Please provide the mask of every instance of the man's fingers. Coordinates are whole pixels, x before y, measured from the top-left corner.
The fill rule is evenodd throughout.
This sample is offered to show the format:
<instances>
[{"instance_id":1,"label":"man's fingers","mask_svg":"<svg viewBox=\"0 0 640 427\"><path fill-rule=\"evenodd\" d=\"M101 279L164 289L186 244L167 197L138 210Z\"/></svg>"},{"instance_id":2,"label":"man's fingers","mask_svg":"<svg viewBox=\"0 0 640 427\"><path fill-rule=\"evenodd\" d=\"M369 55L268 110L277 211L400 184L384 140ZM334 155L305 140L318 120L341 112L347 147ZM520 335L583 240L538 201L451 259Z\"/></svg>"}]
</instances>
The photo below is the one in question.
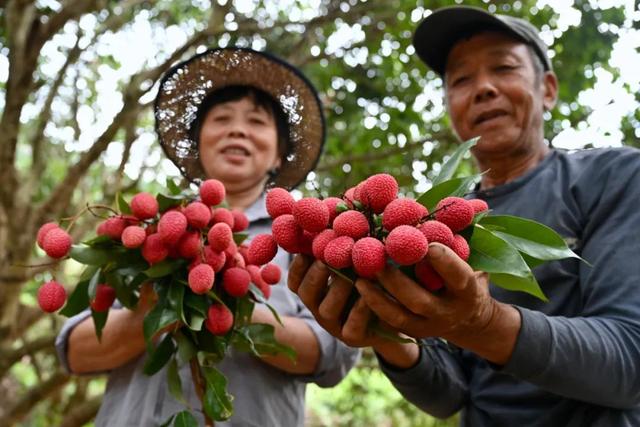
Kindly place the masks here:
<instances>
[{"instance_id":1,"label":"man's fingers","mask_svg":"<svg viewBox=\"0 0 640 427\"><path fill-rule=\"evenodd\" d=\"M438 303L438 297L421 286L396 268L388 267L377 276L380 283L398 302L406 307L412 312L422 316L427 316Z\"/></svg>"},{"instance_id":2,"label":"man's fingers","mask_svg":"<svg viewBox=\"0 0 640 427\"><path fill-rule=\"evenodd\" d=\"M318 307L327 291L327 284L330 272L328 268L320 261L315 261L308 269L306 274L302 280L297 293L302 301L312 312L317 313Z\"/></svg>"},{"instance_id":3,"label":"man's fingers","mask_svg":"<svg viewBox=\"0 0 640 427\"><path fill-rule=\"evenodd\" d=\"M444 280L447 288L453 291L463 291L474 278L474 272L472 268L449 248L439 243L430 243L426 257L432 266Z\"/></svg>"},{"instance_id":4,"label":"man's fingers","mask_svg":"<svg viewBox=\"0 0 640 427\"><path fill-rule=\"evenodd\" d=\"M346 342L361 343L363 346L368 334L368 326L373 314L363 299L359 298L353 306L342 329L342 337Z\"/></svg>"},{"instance_id":5,"label":"man's fingers","mask_svg":"<svg viewBox=\"0 0 640 427\"><path fill-rule=\"evenodd\" d=\"M301 254L297 254L294 258L290 265L288 275L288 285L289 289L295 293L298 293L298 289L302 282L310 266L313 262L313 258Z\"/></svg>"},{"instance_id":6,"label":"man's fingers","mask_svg":"<svg viewBox=\"0 0 640 427\"><path fill-rule=\"evenodd\" d=\"M334 277L331 281L331 285L323 300L318 308L318 313L322 319L333 321L339 321L341 314L344 310L350 295L354 288L354 284L340 277Z\"/></svg>"}]
</instances>

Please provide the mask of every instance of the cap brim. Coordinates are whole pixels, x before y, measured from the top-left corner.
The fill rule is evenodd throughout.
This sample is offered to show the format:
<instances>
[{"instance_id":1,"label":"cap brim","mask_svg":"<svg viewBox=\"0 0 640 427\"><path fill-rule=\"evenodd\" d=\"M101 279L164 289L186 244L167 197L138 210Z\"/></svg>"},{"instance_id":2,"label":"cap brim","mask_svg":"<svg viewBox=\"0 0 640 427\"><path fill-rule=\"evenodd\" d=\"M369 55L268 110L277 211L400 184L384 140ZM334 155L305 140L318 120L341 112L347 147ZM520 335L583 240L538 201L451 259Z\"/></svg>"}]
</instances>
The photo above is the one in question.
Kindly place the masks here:
<instances>
[{"instance_id":1,"label":"cap brim","mask_svg":"<svg viewBox=\"0 0 640 427\"><path fill-rule=\"evenodd\" d=\"M452 47L458 40L459 35L462 31L466 31L470 28L486 26L501 29L517 37L522 38L509 25L502 21L499 17L479 8L467 6L455 6L439 9L428 16L420 23L414 34L413 45L421 60L441 76L445 73L447 57Z\"/></svg>"},{"instance_id":2,"label":"cap brim","mask_svg":"<svg viewBox=\"0 0 640 427\"><path fill-rule=\"evenodd\" d=\"M189 132L191 125L196 117L199 105L207 95L226 86L239 85L255 87L271 95L281 107L288 123L291 149L274 179L272 184L290 189L296 187L317 164L325 139L325 122L321 103L314 87L299 70L273 55L244 48L219 48L208 50L172 67L162 78L154 107L157 133L165 153L187 179L192 181L208 179L200 162L198 144L190 138Z\"/></svg>"}]
</instances>

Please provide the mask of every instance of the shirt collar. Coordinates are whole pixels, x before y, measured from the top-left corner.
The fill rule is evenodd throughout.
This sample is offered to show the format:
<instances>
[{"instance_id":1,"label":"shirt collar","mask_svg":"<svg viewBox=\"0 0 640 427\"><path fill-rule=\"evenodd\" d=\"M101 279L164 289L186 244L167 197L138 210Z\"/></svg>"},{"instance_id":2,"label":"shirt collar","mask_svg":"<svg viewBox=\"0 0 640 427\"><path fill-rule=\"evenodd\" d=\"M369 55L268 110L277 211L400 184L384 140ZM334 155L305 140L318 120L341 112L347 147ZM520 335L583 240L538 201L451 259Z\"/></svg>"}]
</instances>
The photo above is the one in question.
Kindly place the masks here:
<instances>
[{"instance_id":1,"label":"shirt collar","mask_svg":"<svg viewBox=\"0 0 640 427\"><path fill-rule=\"evenodd\" d=\"M266 209L266 194L264 191L257 200L245 210L245 214L247 217L250 223L260 220L270 218L270 217Z\"/></svg>"}]
</instances>

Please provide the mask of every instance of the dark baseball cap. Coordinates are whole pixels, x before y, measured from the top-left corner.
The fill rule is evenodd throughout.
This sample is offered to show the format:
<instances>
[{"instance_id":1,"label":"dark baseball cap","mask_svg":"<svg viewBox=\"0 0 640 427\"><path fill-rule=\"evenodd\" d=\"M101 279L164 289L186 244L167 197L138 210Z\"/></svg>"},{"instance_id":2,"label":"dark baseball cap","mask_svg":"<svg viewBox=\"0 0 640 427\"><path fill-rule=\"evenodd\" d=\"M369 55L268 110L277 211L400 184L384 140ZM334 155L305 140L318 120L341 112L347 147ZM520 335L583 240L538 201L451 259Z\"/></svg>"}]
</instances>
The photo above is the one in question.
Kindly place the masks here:
<instances>
[{"instance_id":1,"label":"dark baseball cap","mask_svg":"<svg viewBox=\"0 0 640 427\"><path fill-rule=\"evenodd\" d=\"M483 30L494 30L504 32L532 47L542 63L545 71L552 71L551 63L547 55L547 47L539 36L539 30L526 20L512 16L490 13L480 8L465 6L455 6L438 9L428 16L418 25L413 38L413 45L419 58L442 77L445 71L447 58L451 49L462 38Z\"/></svg>"}]
</instances>

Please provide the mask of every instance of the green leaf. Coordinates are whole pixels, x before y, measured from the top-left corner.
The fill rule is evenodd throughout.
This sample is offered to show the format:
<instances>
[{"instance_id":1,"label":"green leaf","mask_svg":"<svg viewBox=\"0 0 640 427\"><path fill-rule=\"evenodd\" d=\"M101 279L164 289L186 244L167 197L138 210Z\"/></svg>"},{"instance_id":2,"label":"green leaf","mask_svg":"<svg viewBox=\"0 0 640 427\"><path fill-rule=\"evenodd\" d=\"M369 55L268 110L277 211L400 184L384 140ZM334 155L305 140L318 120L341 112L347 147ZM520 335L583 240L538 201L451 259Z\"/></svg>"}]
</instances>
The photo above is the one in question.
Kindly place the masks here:
<instances>
[{"instance_id":1,"label":"green leaf","mask_svg":"<svg viewBox=\"0 0 640 427\"><path fill-rule=\"evenodd\" d=\"M175 399L179 402L187 406L189 406L188 402L185 400L184 396L176 358L172 358L167 367L167 374L168 386L169 390Z\"/></svg>"},{"instance_id":2,"label":"green leaf","mask_svg":"<svg viewBox=\"0 0 640 427\"><path fill-rule=\"evenodd\" d=\"M183 334L180 330L174 334L174 338L177 344L178 350L178 356L182 362L186 363L192 359L196 354L197 350L194 344L189 337L190 336Z\"/></svg>"},{"instance_id":3,"label":"green leaf","mask_svg":"<svg viewBox=\"0 0 640 427\"><path fill-rule=\"evenodd\" d=\"M481 175L474 175L466 177L456 178L439 183L421 195L416 201L426 207L430 213L433 213L439 201L446 197L451 196L461 197L467 193L472 184L478 180Z\"/></svg>"},{"instance_id":4,"label":"green leaf","mask_svg":"<svg viewBox=\"0 0 640 427\"><path fill-rule=\"evenodd\" d=\"M187 292L184 296L184 304L189 307L195 310L204 316L206 316L208 311L209 305L205 299L201 296L194 294L191 292Z\"/></svg>"},{"instance_id":5,"label":"green leaf","mask_svg":"<svg viewBox=\"0 0 640 427\"><path fill-rule=\"evenodd\" d=\"M184 201L184 197L178 196L173 196L161 194L156 195L156 200L158 201L159 207L160 212L163 212L172 207L180 205Z\"/></svg>"},{"instance_id":6,"label":"green leaf","mask_svg":"<svg viewBox=\"0 0 640 427\"><path fill-rule=\"evenodd\" d=\"M159 303L145 316L143 323L143 332L148 349L151 349L153 336L157 334L157 332L178 320L176 313L174 310Z\"/></svg>"},{"instance_id":7,"label":"green leaf","mask_svg":"<svg viewBox=\"0 0 640 427\"><path fill-rule=\"evenodd\" d=\"M64 307L59 313L65 316L70 317L75 315L86 309L89 305L88 289L89 285L89 280L83 280L77 284L74 290L69 297Z\"/></svg>"},{"instance_id":8,"label":"green leaf","mask_svg":"<svg viewBox=\"0 0 640 427\"><path fill-rule=\"evenodd\" d=\"M184 323L186 323L183 307L183 302L185 287L181 284L175 281L170 284L168 295L168 301L170 305L176 312L179 319Z\"/></svg>"},{"instance_id":9,"label":"green leaf","mask_svg":"<svg viewBox=\"0 0 640 427\"><path fill-rule=\"evenodd\" d=\"M217 421L223 421L229 419L233 412L232 397L228 394L226 389L227 383L226 377L216 369L212 367L201 367L203 372L206 384L206 389L204 399L204 409L208 416Z\"/></svg>"},{"instance_id":10,"label":"green leaf","mask_svg":"<svg viewBox=\"0 0 640 427\"><path fill-rule=\"evenodd\" d=\"M107 282L115 289L116 293L116 298L127 308L133 310L137 304L138 298L135 293L133 287L128 287L125 283L122 275L120 274L121 270L112 270L105 274L105 278Z\"/></svg>"},{"instance_id":11,"label":"green leaf","mask_svg":"<svg viewBox=\"0 0 640 427\"><path fill-rule=\"evenodd\" d=\"M152 351L148 354L142 371L147 375L152 375L156 373L166 365L174 353L176 349L170 334L166 334L166 335L159 345Z\"/></svg>"},{"instance_id":12,"label":"green leaf","mask_svg":"<svg viewBox=\"0 0 640 427\"><path fill-rule=\"evenodd\" d=\"M511 291L520 291L528 293L544 301L548 301L547 297L545 296L536 279L533 275L525 278L507 274L495 273L491 273L489 276L491 282L495 285Z\"/></svg>"},{"instance_id":13,"label":"green leaf","mask_svg":"<svg viewBox=\"0 0 640 427\"><path fill-rule=\"evenodd\" d=\"M184 261L180 260L171 259L167 259L151 266L150 268L144 271L145 275L150 278L158 278L169 275L175 271L179 268L184 265Z\"/></svg>"},{"instance_id":14,"label":"green leaf","mask_svg":"<svg viewBox=\"0 0 640 427\"><path fill-rule=\"evenodd\" d=\"M107 321L109 310L101 312L97 312L91 309L91 314L93 319L96 335L99 341L101 340L101 334L104 327Z\"/></svg>"},{"instance_id":15,"label":"green leaf","mask_svg":"<svg viewBox=\"0 0 640 427\"><path fill-rule=\"evenodd\" d=\"M481 219L479 223L484 226L490 226L493 234L497 235L520 251L534 258L541 260L554 260L572 257L581 258L570 249L562 238L562 237L549 227L534 221L509 215L490 215Z\"/></svg>"},{"instance_id":16,"label":"green leaf","mask_svg":"<svg viewBox=\"0 0 640 427\"><path fill-rule=\"evenodd\" d=\"M97 287L99 283L101 274L101 269L97 269L91 278L89 282L88 291L88 295L89 301L91 301L95 298L97 290Z\"/></svg>"},{"instance_id":17,"label":"green leaf","mask_svg":"<svg viewBox=\"0 0 640 427\"><path fill-rule=\"evenodd\" d=\"M218 362L224 358L228 347L228 336L221 337L212 335L207 329L202 329L196 333L198 350L208 353L208 355L213 357Z\"/></svg>"},{"instance_id":18,"label":"green leaf","mask_svg":"<svg viewBox=\"0 0 640 427\"><path fill-rule=\"evenodd\" d=\"M464 155L468 152L470 148L477 144L479 137L475 137L461 144L457 148L443 165L437 177L433 181L433 185L434 187L441 183L451 179L454 175Z\"/></svg>"},{"instance_id":19,"label":"green leaf","mask_svg":"<svg viewBox=\"0 0 640 427\"><path fill-rule=\"evenodd\" d=\"M530 269L517 250L502 239L496 236L488 230L479 226L475 226L471 237L468 243L471 249L471 253L468 262L474 269L490 273L504 273L511 274L521 277L528 277L531 273Z\"/></svg>"},{"instance_id":20,"label":"green leaf","mask_svg":"<svg viewBox=\"0 0 640 427\"><path fill-rule=\"evenodd\" d=\"M292 347L280 343L275 338L274 332L275 330L273 325L258 323L254 323L238 329L236 336L245 342L233 342L239 344L242 349L251 351L255 356L283 354L293 360L298 356Z\"/></svg>"},{"instance_id":21,"label":"green leaf","mask_svg":"<svg viewBox=\"0 0 640 427\"><path fill-rule=\"evenodd\" d=\"M238 245L240 245L250 236L246 233L233 233L233 238L234 242Z\"/></svg>"},{"instance_id":22,"label":"green leaf","mask_svg":"<svg viewBox=\"0 0 640 427\"><path fill-rule=\"evenodd\" d=\"M131 209L129 205L120 192L118 192L116 196L117 207L120 213L123 214L131 214Z\"/></svg>"},{"instance_id":23,"label":"green leaf","mask_svg":"<svg viewBox=\"0 0 640 427\"><path fill-rule=\"evenodd\" d=\"M167 189L168 189L172 196L173 195L179 195L182 191L178 185L176 184L175 180L170 177L167 177L166 182Z\"/></svg>"},{"instance_id":24,"label":"green leaf","mask_svg":"<svg viewBox=\"0 0 640 427\"><path fill-rule=\"evenodd\" d=\"M276 309L271 305L270 305L262 292L255 284L251 283L249 288L252 294L257 301L264 304L268 308L275 318L280 325L283 325L282 321Z\"/></svg>"},{"instance_id":25,"label":"green leaf","mask_svg":"<svg viewBox=\"0 0 640 427\"><path fill-rule=\"evenodd\" d=\"M198 423L196 419L190 412L185 410L175 415L175 419L172 427L198 427Z\"/></svg>"},{"instance_id":26,"label":"green leaf","mask_svg":"<svg viewBox=\"0 0 640 427\"><path fill-rule=\"evenodd\" d=\"M237 298L234 311L234 323L237 325L242 325L250 323L251 316L253 312L255 304L250 298L249 295L241 298ZM254 295L257 289L259 292L259 290L252 282L249 287L250 293L251 291ZM264 301L264 297L260 291L260 295Z\"/></svg>"},{"instance_id":27,"label":"green leaf","mask_svg":"<svg viewBox=\"0 0 640 427\"><path fill-rule=\"evenodd\" d=\"M106 264L114 259L114 250L101 249L77 245L73 245L70 253L70 257L82 264L89 265L94 265L101 266Z\"/></svg>"}]
</instances>

